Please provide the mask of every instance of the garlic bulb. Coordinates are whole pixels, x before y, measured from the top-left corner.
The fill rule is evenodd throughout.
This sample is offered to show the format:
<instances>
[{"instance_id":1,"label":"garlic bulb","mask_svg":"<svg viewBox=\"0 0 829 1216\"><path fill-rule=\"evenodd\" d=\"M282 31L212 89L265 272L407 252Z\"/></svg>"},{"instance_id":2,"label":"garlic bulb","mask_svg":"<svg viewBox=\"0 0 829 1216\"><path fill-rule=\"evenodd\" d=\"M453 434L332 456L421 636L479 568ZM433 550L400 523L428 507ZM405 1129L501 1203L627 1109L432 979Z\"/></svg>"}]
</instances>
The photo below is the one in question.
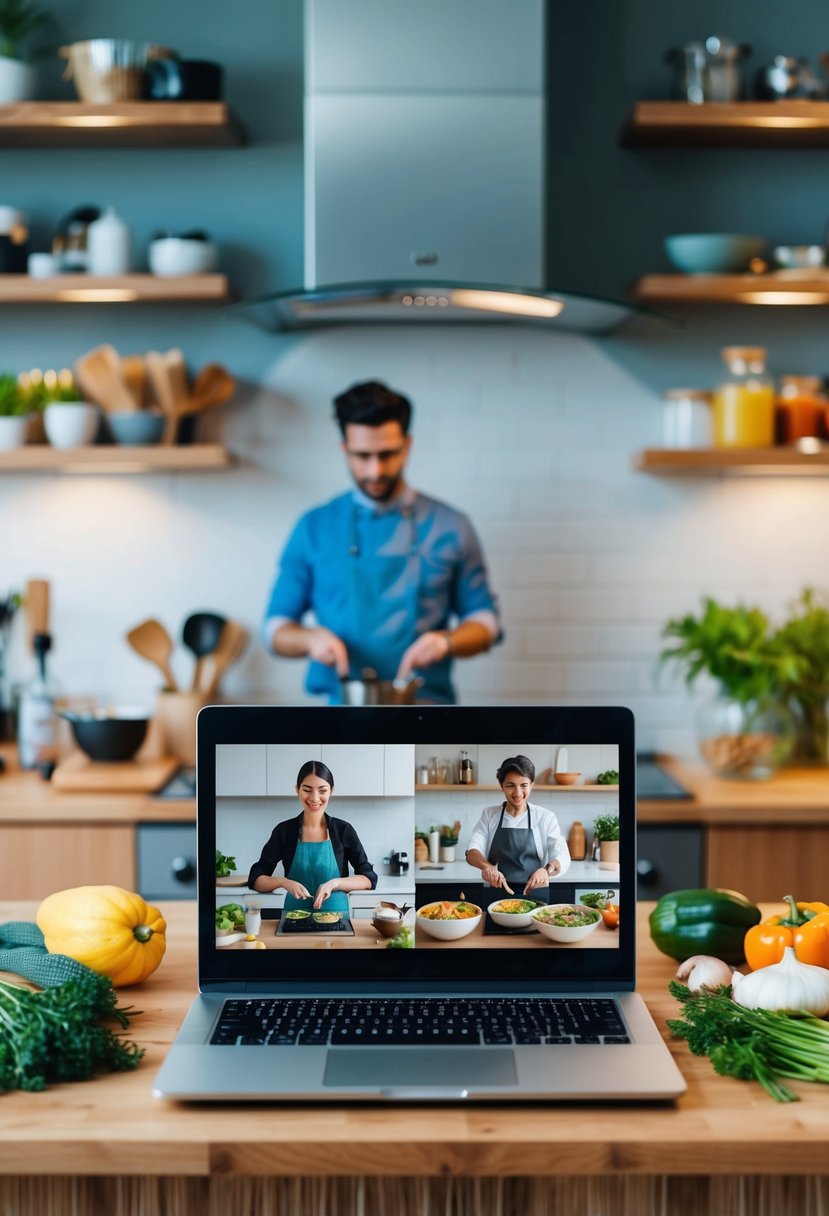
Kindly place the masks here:
<instances>
[{"instance_id":1,"label":"garlic bulb","mask_svg":"<svg viewBox=\"0 0 829 1216\"><path fill-rule=\"evenodd\" d=\"M796 956L794 947L785 947L782 961L759 969L745 976L733 991L733 998L735 1002L747 1008L784 1012L807 1012L822 1018L829 1012L829 969L800 962Z\"/></svg>"},{"instance_id":2,"label":"garlic bulb","mask_svg":"<svg viewBox=\"0 0 829 1216\"><path fill-rule=\"evenodd\" d=\"M690 991L696 995L703 989L713 989L719 986L732 984L732 968L721 960L712 956L697 955L689 958L680 964L676 973L678 979L685 980Z\"/></svg>"}]
</instances>

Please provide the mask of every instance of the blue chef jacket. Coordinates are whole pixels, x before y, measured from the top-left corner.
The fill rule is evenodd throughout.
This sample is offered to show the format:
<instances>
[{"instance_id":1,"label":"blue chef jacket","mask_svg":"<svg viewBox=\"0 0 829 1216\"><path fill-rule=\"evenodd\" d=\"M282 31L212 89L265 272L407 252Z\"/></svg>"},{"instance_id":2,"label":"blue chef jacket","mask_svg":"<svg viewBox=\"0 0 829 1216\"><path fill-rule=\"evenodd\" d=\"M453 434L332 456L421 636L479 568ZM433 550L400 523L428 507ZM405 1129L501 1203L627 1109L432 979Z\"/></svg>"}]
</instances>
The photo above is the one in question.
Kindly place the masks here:
<instances>
[{"instance_id":1,"label":"blue chef jacket","mask_svg":"<svg viewBox=\"0 0 829 1216\"><path fill-rule=\"evenodd\" d=\"M274 630L287 621L300 622L305 613L312 610L318 622L342 639L349 653L351 677L359 678L366 666L374 669L380 679L395 679L404 650L423 632L448 628L452 616L462 621L479 613L496 614L496 603L489 587L480 543L467 517L444 503L407 489L393 504L378 504L354 489L302 515L286 545L266 613L264 636L269 649ZM455 696L451 681L451 661L447 659L418 673L425 679L419 695L425 700L453 704ZM311 661L305 686L310 693L328 695L335 704L341 697L336 669Z\"/></svg>"}]
</instances>

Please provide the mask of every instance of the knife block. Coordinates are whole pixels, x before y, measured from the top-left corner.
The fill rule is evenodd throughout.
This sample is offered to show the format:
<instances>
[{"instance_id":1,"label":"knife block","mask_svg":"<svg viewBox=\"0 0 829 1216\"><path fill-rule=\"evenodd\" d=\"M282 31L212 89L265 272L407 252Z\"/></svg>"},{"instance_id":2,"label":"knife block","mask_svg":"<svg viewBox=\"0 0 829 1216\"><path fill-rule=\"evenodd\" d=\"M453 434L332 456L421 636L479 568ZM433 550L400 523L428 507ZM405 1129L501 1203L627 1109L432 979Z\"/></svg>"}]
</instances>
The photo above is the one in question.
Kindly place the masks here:
<instances>
[{"instance_id":1,"label":"knife block","mask_svg":"<svg viewBox=\"0 0 829 1216\"><path fill-rule=\"evenodd\" d=\"M163 754L177 757L183 765L194 766L196 762L196 717L199 710L209 703L208 699L203 693L195 692L163 690L159 695L157 705L156 718L160 728L163 744Z\"/></svg>"}]
</instances>

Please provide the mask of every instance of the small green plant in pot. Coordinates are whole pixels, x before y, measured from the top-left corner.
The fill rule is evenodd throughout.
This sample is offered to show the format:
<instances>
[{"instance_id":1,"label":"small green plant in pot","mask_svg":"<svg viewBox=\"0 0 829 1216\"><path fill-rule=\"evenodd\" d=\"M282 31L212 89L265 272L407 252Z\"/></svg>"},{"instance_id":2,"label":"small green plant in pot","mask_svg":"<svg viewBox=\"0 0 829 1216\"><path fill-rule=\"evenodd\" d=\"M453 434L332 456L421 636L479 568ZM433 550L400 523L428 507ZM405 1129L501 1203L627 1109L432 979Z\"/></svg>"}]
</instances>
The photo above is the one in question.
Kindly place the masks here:
<instances>
[{"instance_id":1,"label":"small green plant in pot","mask_svg":"<svg viewBox=\"0 0 829 1216\"><path fill-rule=\"evenodd\" d=\"M439 829L440 835L440 860L446 862L455 860L455 848L459 841L460 821L456 821L454 826L446 825L441 825Z\"/></svg>"},{"instance_id":2,"label":"small green plant in pot","mask_svg":"<svg viewBox=\"0 0 829 1216\"><path fill-rule=\"evenodd\" d=\"M36 75L30 62L33 58L46 54L53 48L53 40L45 41L45 35L54 22L51 13L40 7L36 0L0 0L0 105L31 99L35 95Z\"/></svg>"},{"instance_id":3,"label":"small green plant in pot","mask_svg":"<svg viewBox=\"0 0 829 1216\"><path fill-rule=\"evenodd\" d=\"M599 867L605 869L612 869L619 865L619 815L606 814L596 816L593 826L594 837L599 843Z\"/></svg>"},{"instance_id":4,"label":"small green plant in pot","mask_svg":"<svg viewBox=\"0 0 829 1216\"><path fill-rule=\"evenodd\" d=\"M790 756L794 738L794 722L784 703L783 681L797 669L778 636L772 633L768 617L757 607L725 607L708 596L698 617L691 614L668 620L662 634L669 642L659 657L684 671L685 683L691 688L702 674L719 684L719 695L698 711L697 726L700 750L707 763L722 777L768 778Z\"/></svg>"},{"instance_id":5,"label":"small green plant in pot","mask_svg":"<svg viewBox=\"0 0 829 1216\"><path fill-rule=\"evenodd\" d=\"M0 451L9 451L20 446L26 441L28 422L30 411L26 396L14 375L10 373L0 373Z\"/></svg>"}]
</instances>

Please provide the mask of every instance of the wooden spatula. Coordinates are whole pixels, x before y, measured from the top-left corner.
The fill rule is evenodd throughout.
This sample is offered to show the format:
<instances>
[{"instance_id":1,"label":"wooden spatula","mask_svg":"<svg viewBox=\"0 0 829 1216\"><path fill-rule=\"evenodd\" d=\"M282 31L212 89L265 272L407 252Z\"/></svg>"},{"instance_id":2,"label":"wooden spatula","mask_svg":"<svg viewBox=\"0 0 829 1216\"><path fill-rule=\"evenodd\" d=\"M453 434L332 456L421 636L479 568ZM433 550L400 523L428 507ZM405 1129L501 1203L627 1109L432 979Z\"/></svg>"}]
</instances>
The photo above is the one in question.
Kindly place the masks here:
<instances>
[{"instance_id":1,"label":"wooden spatula","mask_svg":"<svg viewBox=\"0 0 829 1216\"><path fill-rule=\"evenodd\" d=\"M217 693L221 679L227 669L241 658L249 641L249 633L240 623L231 619L225 622L215 651L204 659L205 664L210 664L209 674L204 691L207 698L213 698Z\"/></svg>"},{"instance_id":2,"label":"wooden spatula","mask_svg":"<svg viewBox=\"0 0 829 1216\"><path fill-rule=\"evenodd\" d=\"M183 391L181 371L177 357L175 361L175 371L168 359L169 352L147 351L144 360L150 384L157 401L166 419L166 423L161 443L168 444L174 443L177 434L179 417L178 411L180 402L184 400L188 394L186 383L186 367Z\"/></svg>"},{"instance_id":3,"label":"wooden spatula","mask_svg":"<svg viewBox=\"0 0 829 1216\"><path fill-rule=\"evenodd\" d=\"M169 665L169 660L174 644L167 630L157 619L150 618L129 631L126 636L127 643L140 655L156 665L162 672L165 678L165 687L178 692L178 685Z\"/></svg>"},{"instance_id":4,"label":"wooden spatula","mask_svg":"<svg viewBox=\"0 0 829 1216\"><path fill-rule=\"evenodd\" d=\"M131 412L138 408L134 397L123 375L120 358L114 347L102 344L77 360L74 366L75 375L78 383L87 399L101 406L105 410L115 412Z\"/></svg>"},{"instance_id":5,"label":"wooden spatula","mask_svg":"<svg viewBox=\"0 0 829 1216\"><path fill-rule=\"evenodd\" d=\"M142 409L146 406L147 394L147 370L143 357L139 355L126 355L121 360L121 371L124 379L135 402L136 408Z\"/></svg>"},{"instance_id":6,"label":"wooden spatula","mask_svg":"<svg viewBox=\"0 0 829 1216\"><path fill-rule=\"evenodd\" d=\"M27 626L28 646L30 652L34 653L33 637L36 633L49 633L50 595L50 587L48 581L39 579L31 579L26 583L24 599Z\"/></svg>"}]
</instances>

